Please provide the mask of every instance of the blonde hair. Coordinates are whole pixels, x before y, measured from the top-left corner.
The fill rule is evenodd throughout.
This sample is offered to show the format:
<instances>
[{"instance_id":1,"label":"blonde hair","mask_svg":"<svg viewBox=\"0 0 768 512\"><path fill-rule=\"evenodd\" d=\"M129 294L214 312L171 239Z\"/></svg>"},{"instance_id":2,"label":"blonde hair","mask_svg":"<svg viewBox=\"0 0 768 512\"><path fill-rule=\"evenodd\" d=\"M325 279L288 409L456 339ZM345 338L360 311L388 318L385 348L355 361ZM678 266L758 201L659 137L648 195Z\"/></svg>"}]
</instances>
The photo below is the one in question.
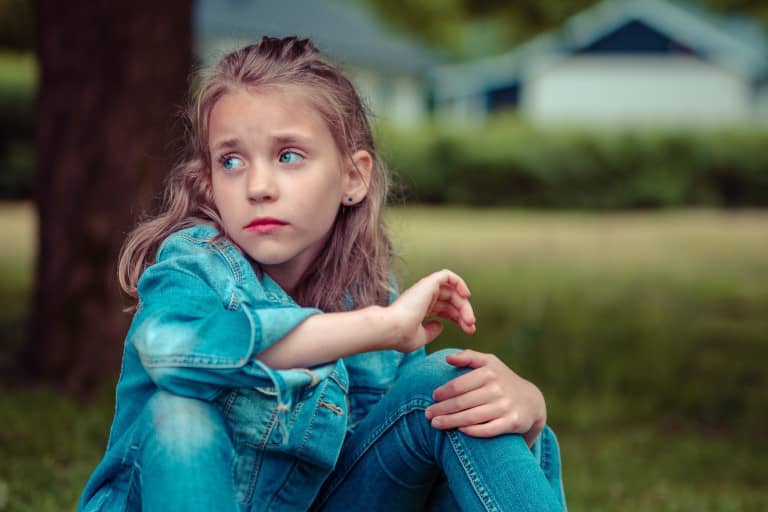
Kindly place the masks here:
<instances>
[{"instance_id":1,"label":"blonde hair","mask_svg":"<svg viewBox=\"0 0 768 512\"><path fill-rule=\"evenodd\" d=\"M208 145L208 121L215 103L223 96L234 91L284 87L300 88L324 120L342 157L350 161L354 151L367 150L374 159L365 199L353 206L341 206L324 249L302 277L292 296L299 304L329 311L387 303L392 287L390 268L393 252L382 218L388 187L388 171L377 153L365 109L353 85L340 69L323 59L308 39L263 37L259 42L226 54L210 72L201 74L199 87L185 115L187 129L185 155L169 176L160 214L144 221L128 236L120 255L118 275L121 288L133 298L137 298L137 283L143 270L155 261L157 251L162 240L175 231L200 223L209 223L225 234L213 200L210 171L211 163Z\"/></svg>"}]
</instances>

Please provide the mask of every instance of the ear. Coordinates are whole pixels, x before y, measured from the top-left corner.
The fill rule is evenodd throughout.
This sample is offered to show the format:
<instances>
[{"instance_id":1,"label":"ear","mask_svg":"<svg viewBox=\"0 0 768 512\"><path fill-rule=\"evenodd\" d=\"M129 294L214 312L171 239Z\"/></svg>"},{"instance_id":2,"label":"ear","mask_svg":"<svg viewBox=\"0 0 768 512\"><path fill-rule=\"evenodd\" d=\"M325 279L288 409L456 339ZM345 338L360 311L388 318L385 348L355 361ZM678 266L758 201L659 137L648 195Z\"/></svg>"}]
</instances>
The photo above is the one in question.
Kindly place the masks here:
<instances>
[{"instance_id":1,"label":"ear","mask_svg":"<svg viewBox=\"0 0 768 512\"><path fill-rule=\"evenodd\" d=\"M367 194L373 166L373 159L370 153L365 150L357 150L347 162L344 172L344 193L341 199L341 203L348 206L356 204L363 200Z\"/></svg>"}]
</instances>

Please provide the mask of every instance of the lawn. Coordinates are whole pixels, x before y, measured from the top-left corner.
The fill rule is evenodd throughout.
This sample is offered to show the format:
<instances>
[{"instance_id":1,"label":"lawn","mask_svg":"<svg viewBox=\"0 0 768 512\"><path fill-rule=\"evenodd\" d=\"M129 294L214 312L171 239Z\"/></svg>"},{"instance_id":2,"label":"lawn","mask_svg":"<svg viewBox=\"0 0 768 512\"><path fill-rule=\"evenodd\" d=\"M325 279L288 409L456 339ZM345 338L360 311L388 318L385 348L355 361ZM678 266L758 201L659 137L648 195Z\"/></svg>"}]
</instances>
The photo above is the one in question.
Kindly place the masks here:
<instances>
[{"instance_id":1,"label":"lawn","mask_svg":"<svg viewBox=\"0 0 768 512\"><path fill-rule=\"evenodd\" d=\"M570 511L760 511L768 509L768 444L763 433L768 414L768 378L763 366L768 357L768 211L666 211L647 213L588 213L414 207L393 210L387 218L400 255L402 282L408 283L430 271L447 266L463 275L470 285L478 320L478 334L468 338L450 327L434 347L465 346L498 353L513 368L539 384L547 398L550 422L559 434L563 453L566 488ZM0 401L0 511L72 510L82 484L102 452L112 411L111 391L109 387L91 403L81 405L49 389L4 389ZM0 336L0 363L19 340L32 272L34 215L27 204L0 203Z\"/></svg>"}]
</instances>

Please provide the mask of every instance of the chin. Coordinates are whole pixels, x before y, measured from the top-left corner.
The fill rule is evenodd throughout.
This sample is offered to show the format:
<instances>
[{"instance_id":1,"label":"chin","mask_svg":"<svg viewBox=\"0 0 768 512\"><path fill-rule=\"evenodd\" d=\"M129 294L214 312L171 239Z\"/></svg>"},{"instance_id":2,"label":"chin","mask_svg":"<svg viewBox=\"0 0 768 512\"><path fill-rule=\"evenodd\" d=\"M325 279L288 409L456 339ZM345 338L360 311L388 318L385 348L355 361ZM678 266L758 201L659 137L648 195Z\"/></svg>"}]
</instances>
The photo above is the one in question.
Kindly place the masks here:
<instances>
[{"instance_id":1,"label":"chin","mask_svg":"<svg viewBox=\"0 0 768 512\"><path fill-rule=\"evenodd\" d=\"M261 265L271 266L284 264L288 262L292 259L291 256L283 253L279 253L259 251L248 251L249 256L256 262Z\"/></svg>"},{"instance_id":2,"label":"chin","mask_svg":"<svg viewBox=\"0 0 768 512\"><path fill-rule=\"evenodd\" d=\"M278 255L267 255L255 253L249 253L249 256L257 263L261 265L270 266L279 265L284 263L289 259Z\"/></svg>"},{"instance_id":3,"label":"chin","mask_svg":"<svg viewBox=\"0 0 768 512\"><path fill-rule=\"evenodd\" d=\"M243 252L256 262L263 265L274 265L284 263L291 259L291 255L285 251L275 247L264 247L263 245L255 247L251 245L249 248L249 244L243 244L239 246Z\"/></svg>"}]
</instances>

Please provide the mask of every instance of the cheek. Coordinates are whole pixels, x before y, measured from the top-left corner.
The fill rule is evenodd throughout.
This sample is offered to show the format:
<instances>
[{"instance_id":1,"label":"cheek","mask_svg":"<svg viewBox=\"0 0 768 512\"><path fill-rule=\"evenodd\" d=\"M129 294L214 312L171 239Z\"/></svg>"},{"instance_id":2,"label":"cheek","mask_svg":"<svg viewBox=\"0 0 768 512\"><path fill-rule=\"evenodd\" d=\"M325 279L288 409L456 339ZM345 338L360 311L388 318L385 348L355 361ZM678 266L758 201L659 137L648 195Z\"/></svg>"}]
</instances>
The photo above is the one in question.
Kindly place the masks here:
<instances>
[{"instance_id":1,"label":"cheek","mask_svg":"<svg viewBox=\"0 0 768 512\"><path fill-rule=\"evenodd\" d=\"M332 190L323 190L322 193L315 193L303 196L303 207L301 208L310 224L320 230L328 230L332 226L340 207L339 192Z\"/></svg>"},{"instance_id":2,"label":"cheek","mask_svg":"<svg viewBox=\"0 0 768 512\"><path fill-rule=\"evenodd\" d=\"M317 225L323 225L328 226L332 224L338 212L340 205L338 200L335 197L326 196L307 201L306 206L304 210L316 226Z\"/></svg>"},{"instance_id":3,"label":"cheek","mask_svg":"<svg viewBox=\"0 0 768 512\"><path fill-rule=\"evenodd\" d=\"M313 183L302 184L301 188L303 193L301 195L307 205L314 205L316 211L325 213L337 211L340 206L344 189L340 177L334 176L330 179L317 180Z\"/></svg>"},{"instance_id":4,"label":"cheek","mask_svg":"<svg viewBox=\"0 0 768 512\"><path fill-rule=\"evenodd\" d=\"M226 187L221 185L223 184L216 179L212 179L208 188L208 195L210 200L210 204L214 206L216 210L222 218L222 220L226 220L232 209L232 205L235 204L232 197L232 191Z\"/></svg>"}]
</instances>

